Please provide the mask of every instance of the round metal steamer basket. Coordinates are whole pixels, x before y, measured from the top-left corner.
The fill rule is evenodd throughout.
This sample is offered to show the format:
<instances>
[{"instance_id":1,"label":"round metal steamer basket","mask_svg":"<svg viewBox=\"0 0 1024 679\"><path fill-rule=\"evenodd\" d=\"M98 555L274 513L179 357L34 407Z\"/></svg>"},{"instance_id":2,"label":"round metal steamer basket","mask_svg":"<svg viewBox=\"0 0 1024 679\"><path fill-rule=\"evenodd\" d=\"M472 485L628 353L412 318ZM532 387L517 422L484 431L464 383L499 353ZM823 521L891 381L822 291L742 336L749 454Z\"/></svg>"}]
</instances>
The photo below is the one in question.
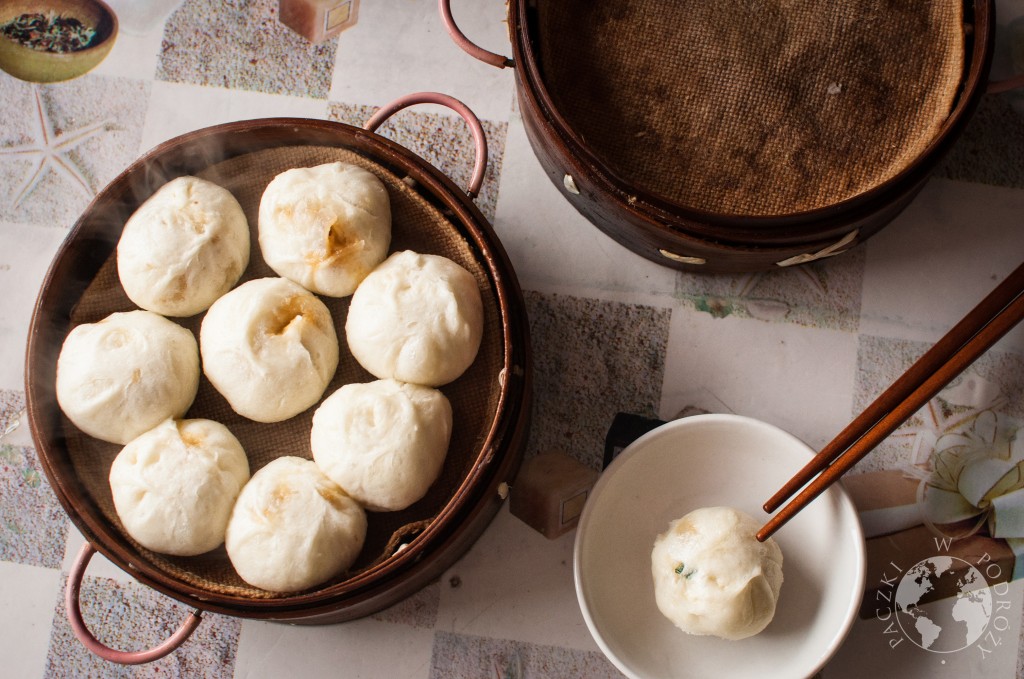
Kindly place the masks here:
<instances>
[{"instance_id":1,"label":"round metal steamer basket","mask_svg":"<svg viewBox=\"0 0 1024 679\"><path fill-rule=\"evenodd\" d=\"M676 36L696 22L691 13L715 14L719 5L635 1L596 9L586 2L554 3L550 0L510 0L508 12L512 60L476 47L455 25L447 0L439 0L442 16L456 42L471 55L497 66L514 66L522 121L535 153L550 180L582 215L623 246L661 265L697 272L737 272L773 269L838 254L871 236L897 216L922 188L936 164L960 134L985 90L994 37L995 18L992 0L964 0L960 19L947 22L946 30L963 42L962 60L956 53L959 81L944 85L952 101L943 120L941 111L933 116L931 138L902 160L895 174L836 201L793 210L785 200L772 201L784 208L771 212L711 209L717 191L733 191L735 182L757 182L770 172L754 169L702 180L708 187L690 191L690 201L664 189L673 182L666 175L695 173L689 164L671 155L678 146L711 158L711 142L729 133L696 138L686 126L673 126L673 109L692 99L711 109L710 117L755 120L772 102L773 92L739 100L743 113L716 111L717 91L727 79L723 72L735 53L722 46L743 43L746 25L778 17L749 15L731 26L713 26L704 42L689 42ZM800 69L783 70L782 80L794 90L806 86L825 61L810 53ZM858 153L873 140L845 139L842 166L855 167L864 159ZM882 20L851 22L845 32L886 30L885 10ZM897 64L907 46L893 38L882 56ZM822 98L843 93L843 84L823 81L813 95ZM659 53L659 59L637 59L621 65L615 55L631 58L637 50ZM757 142L731 150L732 155L758 156ZM680 75L695 62L706 64L700 76ZM791 93L797 102L811 98L811 92ZM805 181L832 181L811 172ZM907 81L905 90L921 90L920 83ZM869 82L874 76L869 68L858 76ZM780 22L785 39L796 37ZM857 117L856 104L843 114ZM824 125L821 117L805 127ZM760 3L779 12L791 10Z\"/></svg>"},{"instance_id":2,"label":"round metal steamer basket","mask_svg":"<svg viewBox=\"0 0 1024 679\"><path fill-rule=\"evenodd\" d=\"M522 458L530 409L531 367L528 328L519 284L499 240L472 200L483 178L487 154L479 121L458 101L434 93L421 93L384 108L362 129L339 123L301 119L267 119L230 123L193 132L163 143L130 166L95 198L58 252L46 276L35 307L27 349L26 388L31 429L43 467L64 509L87 539L84 563L95 549L143 583L202 611L294 623L323 624L358 618L392 605L435 579L467 550L494 516ZM223 547L202 556L184 558L155 554L134 543L122 529L112 505L106 474L119 446L96 441L78 431L59 410L55 394L56 361L64 339L75 324L98 320L111 311L134 309L117 280L115 250L124 221L149 196L172 177L190 174L209 179L231 190L245 209L253 236L252 259L242 280L271 275L256 246L256 215L263 188L279 171L337 160L351 161L373 171L385 182L392 200L393 228L391 251L406 249L449 256L476 276L485 306L484 341L474 364L456 381L441 388L454 406L454 432L442 475L423 499L402 512L368 513L369 529L363 552L349 572L310 591L280 595L252 588L234 573ZM474 176L468 194L414 153L372 132L383 118L410 103L446 103L464 116L478 144ZM244 444L253 472L281 454L309 457L308 431L314 408L274 426L254 423L234 414L204 376L198 397L186 417L208 417L225 423ZM348 353L343 330L349 299L320 298L332 309L343 357L325 397L344 383L374 380ZM177 321L198 334L202 315Z\"/></svg>"}]
</instances>

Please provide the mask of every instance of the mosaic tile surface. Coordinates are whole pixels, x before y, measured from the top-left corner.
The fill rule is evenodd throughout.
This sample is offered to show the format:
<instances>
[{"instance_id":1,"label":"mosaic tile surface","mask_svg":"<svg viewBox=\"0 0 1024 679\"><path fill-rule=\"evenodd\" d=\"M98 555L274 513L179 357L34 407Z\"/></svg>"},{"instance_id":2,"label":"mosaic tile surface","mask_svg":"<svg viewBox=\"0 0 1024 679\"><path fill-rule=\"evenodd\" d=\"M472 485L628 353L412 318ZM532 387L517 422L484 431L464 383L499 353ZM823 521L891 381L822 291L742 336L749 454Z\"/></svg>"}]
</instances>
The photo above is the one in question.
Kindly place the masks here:
<instances>
[{"instance_id":1,"label":"mosaic tile surface","mask_svg":"<svg viewBox=\"0 0 1024 679\"><path fill-rule=\"evenodd\" d=\"M24 392L5 389L0 389L0 442L3 442L3 435L7 432L10 427L17 426L20 417L26 406Z\"/></svg>"},{"instance_id":2,"label":"mosaic tile surface","mask_svg":"<svg viewBox=\"0 0 1024 679\"><path fill-rule=\"evenodd\" d=\"M407 109L395 114L376 131L381 135L409 149L441 171L458 186L464 190L470 185L475 149L467 124L456 116L443 115ZM487 142L488 157L483 183L475 202L489 222L494 222L502 160L507 136L507 124L480 120ZM330 104L329 118L355 126L362 127L375 111L376 107L342 104Z\"/></svg>"},{"instance_id":3,"label":"mosaic tile surface","mask_svg":"<svg viewBox=\"0 0 1024 679\"><path fill-rule=\"evenodd\" d=\"M336 39L313 45L277 21L277 0L229 0L213 3L200 0L188 0L167 20L156 76L159 80L325 99L329 90L337 45Z\"/></svg>"},{"instance_id":4,"label":"mosaic tile surface","mask_svg":"<svg viewBox=\"0 0 1024 679\"><path fill-rule=\"evenodd\" d=\"M373 615L373 618L381 621L408 625L420 628L431 628L436 624L440 597L440 583L435 581L402 601L388 608Z\"/></svg>"},{"instance_id":5,"label":"mosaic tile surface","mask_svg":"<svg viewBox=\"0 0 1024 679\"><path fill-rule=\"evenodd\" d=\"M526 292L526 302L535 362L535 405L528 454L549 450L562 450L594 469L600 469L606 433L617 411L654 417L660 399L671 311L659 308L601 301L587 298Z\"/></svg>"},{"instance_id":6,"label":"mosaic tile surface","mask_svg":"<svg viewBox=\"0 0 1024 679\"><path fill-rule=\"evenodd\" d=\"M1024 100L1024 94L1016 93L983 96L975 113L946 157L936 169L934 176L1015 188L1024 188L1024 155L1020 151L1024 146L1024 105L1014 106L1015 101Z\"/></svg>"},{"instance_id":7,"label":"mosaic tile surface","mask_svg":"<svg viewBox=\"0 0 1024 679\"><path fill-rule=\"evenodd\" d=\"M525 679L529 677L586 677L591 679L616 678L623 676L602 654L557 647L442 632L438 632L435 639L430 675L431 679L472 679L490 677L497 679Z\"/></svg>"},{"instance_id":8,"label":"mosaic tile surface","mask_svg":"<svg viewBox=\"0 0 1024 679\"><path fill-rule=\"evenodd\" d=\"M29 447L17 447L0 442L0 560L53 568L58 567L63 559L68 519L47 481L34 449Z\"/></svg>"},{"instance_id":9,"label":"mosaic tile surface","mask_svg":"<svg viewBox=\"0 0 1024 679\"><path fill-rule=\"evenodd\" d=\"M45 86L30 84L8 78L0 79L0 117L5 121L0 136L0 206L0 219L67 229L99 190L121 172L136 156L148 101L148 85L141 82L97 76L86 76L66 83Z\"/></svg>"},{"instance_id":10,"label":"mosaic tile surface","mask_svg":"<svg viewBox=\"0 0 1024 679\"><path fill-rule=\"evenodd\" d=\"M856 330L859 315L865 253L864 247L857 247L836 257L799 267L737 275L723 274L709 276L681 273L677 281L677 293L681 299L696 309L718 317L732 316L850 331Z\"/></svg>"},{"instance_id":11,"label":"mosaic tile surface","mask_svg":"<svg viewBox=\"0 0 1024 679\"><path fill-rule=\"evenodd\" d=\"M62 595L54 608L54 620L47 660L46 677L190 677L231 678L233 674L241 620L207 612L193 635L175 652L149 664L134 666L112 664L93 655L74 636L66 616ZM188 615L190 609L185 606L136 583L120 583L111 579L86 577L82 586L80 602L85 623L99 641L117 650L139 650L152 647L171 635Z\"/></svg>"}]
</instances>

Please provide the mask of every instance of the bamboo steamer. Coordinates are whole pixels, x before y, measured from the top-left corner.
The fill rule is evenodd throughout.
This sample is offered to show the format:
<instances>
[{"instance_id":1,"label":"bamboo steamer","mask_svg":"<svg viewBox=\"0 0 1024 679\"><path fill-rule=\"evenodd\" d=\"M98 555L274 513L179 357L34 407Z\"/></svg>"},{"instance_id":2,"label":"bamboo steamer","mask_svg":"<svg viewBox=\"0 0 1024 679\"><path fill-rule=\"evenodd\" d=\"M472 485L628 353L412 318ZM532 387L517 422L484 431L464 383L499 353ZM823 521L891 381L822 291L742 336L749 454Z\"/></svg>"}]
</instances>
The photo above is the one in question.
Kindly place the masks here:
<instances>
[{"instance_id":1,"label":"bamboo steamer","mask_svg":"<svg viewBox=\"0 0 1024 679\"><path fill-rule=\"evenodd\" d=\"M478 145L474 183L468 194L417 155L369 130L321 120L278 118L229 123L189 133L164 143L135 162L100 193L81 216L53 260L38 297L31 324L26 357L26 389L31 430L42 465L60 503L89 544L142 583L202 611L301 624L333 623L365 616L396 603L436 578L465 552L493 518L522 459L529 417L532 379L528 329L520 287L500 242L472 199L483 177L487 149ZM223 547L198 557L174 557L153 553L135 543L122 528L113 507L106 474L120 447L86 437L60 412L55 395L56 361L64 338L76 324L95 321L114 311L134 309L117 280L115 249L124 220L150 195L172 177L189 174L209 179L231 190L245 210L255 240L256 216L263 188L279 171L338 160L359 164L378 175L389 189L393 216L392 251L407 249L447 256L468 269L478 281L485 308L484 340L474 363L461 378L441 388L453 406L455 425L443 472L422 500L399 512L371 513L364 551L348 572L309 591L286 594L264 592L243 582L232 568ZM309 427L315 406L282 424L259 424L236 415L203 376L198 397L185 417L206 417L225 423L244 445L253 472L280 455L309 456ZM323 299L331 310L340 338L342 360L325 397L344 383L373 380L349 354L343 332L349 299ZM273 274L254 246L250 263L241 281ZM197 333L203 315L176 321ZM472 115L474 137L483 142L482 128ZM437 96L410 102L444 103ZM138 663L114 654L111 659ZM409 103L390 107L388 114Z\"/></svg>"},{"instance_id":2,"label":"bamboo steamer","mask_svg":"<svg viewBox=\"0 0 1024 679\"><path fill-rule=\"evenodd\" d=\"M446 0L440 0L441 11L456 42L474 56L497 66L514 66L519 109L528 138L546 174L570 203L593 224L627 248L659 264L696 272L739 272L775 269L838 254L867 239L895 218L922 188L935 166L959 136L985 90L994 37L993 0L939 0L930 3L857 0L824 9L812 1L721 2L634 0L597 7L580 0L510 0L511 60L479 49L456 29Z\"/></svg>"}]
</instances>

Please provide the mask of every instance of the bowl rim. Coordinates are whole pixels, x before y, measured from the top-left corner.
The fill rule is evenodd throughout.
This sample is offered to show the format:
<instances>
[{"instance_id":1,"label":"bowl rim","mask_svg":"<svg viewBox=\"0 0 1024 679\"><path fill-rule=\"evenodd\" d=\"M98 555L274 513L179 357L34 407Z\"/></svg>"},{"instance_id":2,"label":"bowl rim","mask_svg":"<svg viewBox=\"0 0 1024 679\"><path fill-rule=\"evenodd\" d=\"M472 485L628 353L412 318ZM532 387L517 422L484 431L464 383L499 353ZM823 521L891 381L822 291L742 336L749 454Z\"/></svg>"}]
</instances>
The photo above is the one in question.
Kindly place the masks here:
<instances>
[{"instance_id":1,"label":"bowl rim","mask_svg":"<svg viewBox=\"0 0 1024 679\"><path fill-rule=\"evenodd\" d=\"M617 471L656 440L676 435L678 430L720 424L759 429L788 440L798 447L806 449L808 456L813 455L813 449L788 431L758 418L728 413L709 413L688 416L666 422L643 434L623 449L609 464L592 489L579 521L573 547L573 569L574 585L581 614L594 641L609 661L625 674L634 679L645 679L644 675L639 674L616 654L602 634L591 612L583 582L582 560L581 555L587 541L586 534L594 512L594 499L599 497L605 487L611 483ZM852 519L843 529L845 533L850 533L856 558L853 593L843 615L842 622L818 658L813 668L808 668L806 676L812 676L822 669L843 644L857 618L867 577L867 557L864 533L857 509L850 496L840 482L829 487L823 495L833 497L838 503L840 512Z\"/></svg>"}]
</instances>

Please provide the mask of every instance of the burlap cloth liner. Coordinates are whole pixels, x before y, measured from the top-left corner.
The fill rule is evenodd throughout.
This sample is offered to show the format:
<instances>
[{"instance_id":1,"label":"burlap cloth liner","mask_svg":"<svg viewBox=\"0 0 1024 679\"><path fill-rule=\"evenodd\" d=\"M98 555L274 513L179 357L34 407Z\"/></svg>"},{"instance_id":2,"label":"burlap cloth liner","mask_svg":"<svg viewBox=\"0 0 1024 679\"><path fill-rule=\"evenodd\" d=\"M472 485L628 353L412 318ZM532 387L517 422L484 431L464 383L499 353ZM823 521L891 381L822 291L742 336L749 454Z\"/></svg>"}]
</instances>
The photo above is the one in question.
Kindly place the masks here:
<instances>
[{"instance_id":1,"label":"burlap cloth liner","mask_svg":"<svg viewBox=\"0 0 1024 679\"><path fill-rule=\"evenodd\" d=\"M224 186L239 200L249 221L252 246L250 263L240 282L276 274L264 263L257 241L257 211L262 192L273 177L284 170L340 160L360 165L378 175L388 188L393 212L393 234L390 252L407 249L449 257L473 273L483 294L485 315L482 346L474 363L462 377L442 389L453 406L454 422L452 439L441 476L421 501L400 512L368 513L368 536L360 557L349 573L333 582L337 582L388 557L402 539L421 530L448 502L475 463L480 444L496 414L499 373L503 366L502 331L494 289L470 245L437 209L391 172L358 154L340 148L299 146L264 150L226 160L196 175ZM214 419L226 425L244 446L253 472L282 454L310 458L309 434L314 407L282 423L260 424L237 415L204 376L196 400L185 417ZM179 581L217 593L257 598L273 596L242 581L231 566L224 547L197 557L174 557L151 552L135 544L142 557ZM62 416L69 454L78 477L110 522L124 533L113 506L108 479L110 464L121 448L86 436ZM117 277L116 256L112 254L84 294L72 315L72 325L99 320L113 312L138 308L126 297ZM341 351L339 368L323 397L347 383L376 379L358 365L348 350L343 334L349 299L321 297L333 314ZM187 319L175 319L198 335L203 314Z\"/></svg>"},{"instance_id":2,"label":"burlap cloth liner","mask_svg":"<svg viewBox=\"0 0 1024 679\"><path fill-rule=\"evenodd\" d=\"M623 181L680 205L718 214L783 215L830 205L868 190L905 169L933 139L953 106L964 68L962 0L847 0L823 3L815 0L627 0L611 3L552 0L537 2L537 43L543 80L554 105L594 155Z\"/></svg>"}]
</instances>

